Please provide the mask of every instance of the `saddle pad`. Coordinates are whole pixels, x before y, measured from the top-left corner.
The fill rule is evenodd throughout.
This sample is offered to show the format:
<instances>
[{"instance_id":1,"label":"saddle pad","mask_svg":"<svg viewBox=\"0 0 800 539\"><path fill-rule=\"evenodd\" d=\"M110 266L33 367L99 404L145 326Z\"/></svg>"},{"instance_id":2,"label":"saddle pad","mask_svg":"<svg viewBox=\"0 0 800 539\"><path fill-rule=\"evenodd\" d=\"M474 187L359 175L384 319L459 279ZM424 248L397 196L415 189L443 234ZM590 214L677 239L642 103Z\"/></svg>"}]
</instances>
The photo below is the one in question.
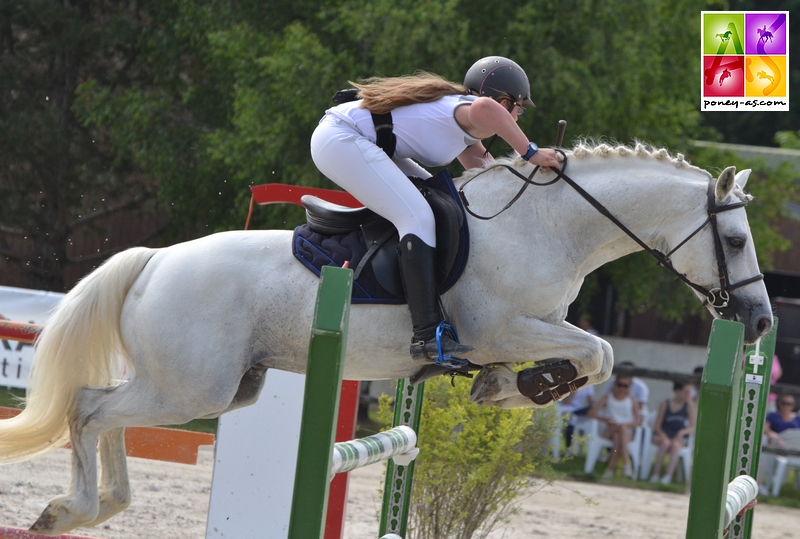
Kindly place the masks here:
<instances>
[{"instance_id":1,"label":"saddle pad","mask_svg":"<svg viewBox=\"0 0 800 539\"><path fill-rule=\"evenodd\" d=\"M349 267L355 269L367 252L366 243L362 229L353 230L336 235L327 235L313 230L305 224L295 228L292 245L293 255L318 277L321 273L322 266L327 265L343 266L345 262L349 262ZM451 198L461 213L460 225L450 221L450 229L441 226L445 221L437 221L437 243L444 244L447 237L458 235L458 249L453 253L452 268L448 275L443 275L439 285L439 293L444 293L455 284L466 266L469 253L469 236L465 210L454 186L450 172L445 169L434 176L424 181L424 185ZM385 288L376 277L373 267L374 258L364 265L359 276L353 283L352 303L405 304L405 296L397 295L401 288L397 285L390 291ZM396 232L394 239L389 241L397 242ZM384 279L388 275L381 273ZM441 232L445 236L440 238Z\"/></svg>"},{"instance_id":2,"label":"saddle pad","mask_svg":"<svg viewBox=\"0 0 800 539\"><path fill-rule=\"evenodd\" d=\"M346 234L327 236L312 231L306 223L295 228L293 238L293 254L299 260L310 270L319 276L323 265L333 265L341 267L348 261L350 268L356 268L367 250L360 230L354 230ZM352 303L404 304L406 300L387 291L377 283L371 263L364 266L359 277L353 284Z\"/></svg>"}]
</instances>

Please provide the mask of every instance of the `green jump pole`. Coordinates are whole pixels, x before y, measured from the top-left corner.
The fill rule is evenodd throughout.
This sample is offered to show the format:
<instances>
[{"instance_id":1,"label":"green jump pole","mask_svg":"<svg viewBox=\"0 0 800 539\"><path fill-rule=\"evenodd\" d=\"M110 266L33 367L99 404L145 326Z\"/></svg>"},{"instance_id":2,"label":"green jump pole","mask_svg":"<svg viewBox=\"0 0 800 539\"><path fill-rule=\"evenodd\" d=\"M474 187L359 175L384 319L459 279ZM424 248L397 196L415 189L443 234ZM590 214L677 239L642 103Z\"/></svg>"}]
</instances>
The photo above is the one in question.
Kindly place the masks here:
<instances>
[{"instance_id":1,"label":"green jump pole","mask_svg":"<svg viewBox=\"0 0 800 539\"><path fill-rule=\"evenodd\" d=\"M302 420L288 539L316 539L323 538L327 508L333 446L335 441L336 421L343 370L352 288L353 270L329 266L324 266L322 271L310 340Z\"/></svg>"},{"instance_id":2,"label":"green jump pole","mask_svg":"<svg viewBox=\"0 0 800 539\"><path fill-rule=\"evenodd\" d=\"M741 389L744 328L741 323L717 319L713 323L709 340L707 361L703 373L699 397L688 520L686 539L721 539L723 535L725 504L733 457Z\"/></svg>"},{"instance_id":3,"label":"green jump pole","mask_svg":"<svg viewBox=\"0 0 800 539\"><path fill-rule=\"evenodd\" d=\"M762 439L770 389L772 364L775 350L778 322L775 317L771 332L760 339L758 345L746 346L744 357L743 389L738 413L739 421L736 436L737 449L732 464L731 479L743 474L757 479L760 459ZM743 515L737 516L729 528L729 539L750 539L754 515L755 511L748 511Z\"/></svg>"},{"instance_id":4,"label":"green jump pole","mask_svg":"<svg viewBox=\"0 0 800 539\"><path fill-rule=\"evenodd\" d=\"M392 533L405 538L410 506L415 460L407 466L396 465L391 459L387 464L383 496L383 502L379 532L381 536ZM393 426L410 426L419 436L419 429L424 391L424 384L413 385L405 378L398 381L393 422Z\"/></svg>"}]
</instances>

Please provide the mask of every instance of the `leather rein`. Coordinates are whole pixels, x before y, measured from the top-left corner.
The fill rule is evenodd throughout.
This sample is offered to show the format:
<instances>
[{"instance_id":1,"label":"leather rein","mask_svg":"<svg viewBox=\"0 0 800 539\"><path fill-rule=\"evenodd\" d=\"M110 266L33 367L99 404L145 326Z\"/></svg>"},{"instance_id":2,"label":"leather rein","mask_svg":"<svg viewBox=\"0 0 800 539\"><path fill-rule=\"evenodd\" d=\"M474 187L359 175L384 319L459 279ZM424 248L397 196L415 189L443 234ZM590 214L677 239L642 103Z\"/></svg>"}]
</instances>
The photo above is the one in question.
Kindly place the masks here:
<instances>
[{"instance_id":1,"label":"leather rein","mask_svg":"<svg viewBox=\"0 0 800 539\"><path fill-rule=\"evenodd\" d=\"M744 207L748 202L742 201L717 207L715 193L716 181L713 177L709 179L707 194L707 219L666 255L650 247L630 230L603 205L565 173L567 162L566 154L558 148L554 150L563 156L561 169L551 169L556 175L555 179L541 183L532 180L540 168L537 164L528 177L506 164L494 164L471 178L459 187L458 192L466 211L475 218L483 220L492 219L510 208L522 195L529 185L540 186L548 186L562 180L568 184L600 213L607 218L641 247L645 251L655 258L658 264L666 268L687 285L705 297L703 305L713 307L723 317L723 310L729 306L731 291L763 279L764 275L760 273L750 278L734 283L730 282L727 263L718 227L717 214ZM469 182L488 171L502 166L524 182L520 190L500 211L490 216L481 216L470 210L467 198L463 191ZM720 286L716 288L708 289L692 281L672 265L671 256L710 223L713 233Z\"/></svg>"}]
</instances>

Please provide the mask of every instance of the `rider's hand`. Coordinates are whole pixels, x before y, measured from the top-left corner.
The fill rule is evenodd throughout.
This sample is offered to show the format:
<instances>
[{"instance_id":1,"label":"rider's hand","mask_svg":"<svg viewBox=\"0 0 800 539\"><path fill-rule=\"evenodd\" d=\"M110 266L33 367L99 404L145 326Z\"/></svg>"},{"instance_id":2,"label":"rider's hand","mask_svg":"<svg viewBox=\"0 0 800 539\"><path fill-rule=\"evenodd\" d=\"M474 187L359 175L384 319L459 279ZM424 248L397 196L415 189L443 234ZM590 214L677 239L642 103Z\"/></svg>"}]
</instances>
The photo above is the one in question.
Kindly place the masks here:
<instances>
[{"instance_id":1,"label":"rider's hand","mask_svg":"<svg viewBox=\"0 0 800 539\"><path fill-rule=\"evenodd\" d=\"M555 150L551 148L540 148L529 160L530 163L544 167L554 167L560 170L560 163L557 157Z\"/></svg>"}]
</instances>

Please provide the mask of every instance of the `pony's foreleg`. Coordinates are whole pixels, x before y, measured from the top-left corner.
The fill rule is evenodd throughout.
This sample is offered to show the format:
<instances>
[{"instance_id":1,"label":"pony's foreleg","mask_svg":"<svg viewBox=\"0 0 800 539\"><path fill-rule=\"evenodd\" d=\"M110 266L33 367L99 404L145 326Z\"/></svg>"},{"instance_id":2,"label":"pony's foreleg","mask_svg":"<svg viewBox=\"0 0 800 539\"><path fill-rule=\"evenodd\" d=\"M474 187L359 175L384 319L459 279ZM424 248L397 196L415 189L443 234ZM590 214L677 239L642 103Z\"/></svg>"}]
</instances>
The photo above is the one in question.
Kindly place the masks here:
<instances>
[{"instance_id":1,"label":"pony's foreleg","mask_svg":"<svg viewBox=\"0 0 800 539\"><path fill-rule=\"evenodd\" d=\"M78 527L89 525L96 520L99 512L99 503L97 485L97 464L96 455L97 433L85 430L84 421L73 416L70 420L70 428L72 448L72 479L68 493L52 499L34 524L30 527L30 531L38 534L56 536L70 531Z\"/></svg>"},{"instance_id":2,"label":"pony's foreleg","mask_svg":"<svg viewBox=\"0 0 800 539\"><path fill-rule=\"evenodd\" d=\"M485 367L475 379L470 396L472 402L505 408L522 407L545 407L565 397L572 391L587 384L601 383L610 376L613 364L613 351L607 342L565 322L555 325L527 317L520 317L509 327L510 331L504 335L503 345L493 348L499 352L499 357L504 357L503 348L509 351L506 357L517 357L519 361L539 361L540 365L517 373L505 364L496 364ZM531 390L532 385L538 389ZM538 382L531 384L532 379Z\"/></svg>"}]
</instances>

